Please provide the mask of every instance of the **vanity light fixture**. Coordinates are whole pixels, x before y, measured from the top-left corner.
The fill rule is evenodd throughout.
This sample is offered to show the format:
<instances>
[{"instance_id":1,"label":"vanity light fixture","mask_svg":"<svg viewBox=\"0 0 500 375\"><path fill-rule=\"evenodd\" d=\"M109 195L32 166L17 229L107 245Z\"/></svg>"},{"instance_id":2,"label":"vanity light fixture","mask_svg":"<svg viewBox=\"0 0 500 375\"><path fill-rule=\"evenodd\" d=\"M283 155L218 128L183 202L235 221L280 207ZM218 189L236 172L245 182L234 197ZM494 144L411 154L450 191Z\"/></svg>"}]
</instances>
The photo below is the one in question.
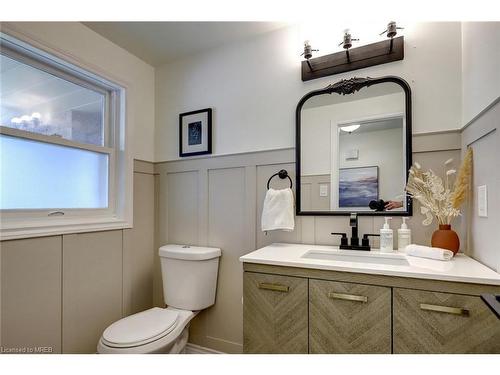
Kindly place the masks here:
<instances>
[{"instance_id":1,"label":"vanity light fixture","mask_svg":"<svg viewBox=\"0 0 500 375\"><path fill-rule=\"evenodd\" d=\"M396 22L394 21L390 21L392 22L389 22L385 30L378 35L382 35L386 33L386 34L388 38L392 38L396 36L397 34L397 30L401 29L405 29L402 27L397 27Z\"/></svg>"},{"instance_id":2,"label":"vanity light fixture","mask_svg":"<svg viewBox=\"0 0 500 375\"><path fill-rule=\"evenodd\" d=\"M403 27L397 27L396 22L394 21L390 21L392 22L389 22L385 30L378 35L382 35L386 33L387 37L390 38L390 44L389 53L391 53L393 48L393 39L397 34L397 30L404 29Z\"/></svg>"},{"instance_id":3,"label":"vanity light fixture","mask_svg":"<svg viewBox=\"0 0 500 375\"><path fill-rule=\"evenodd\" d=\"M352 47L352 42L355 41L359 41L359 39L353 38L352 37L352 36L349 29L345 29L344 32L343 41L337 46L341 46L342 45L346 52L347 61L350 62L349 49L350 48Z\"/></svg>"},{"instance_id":4,"label":"vanity light fixture","mask_svg":"<svg viewBox=\"0 0 500 375\"><path fill-rule=\"evenodd\" d=\"M403 36L395 37L398 29L402 29L401 27L397 27L395 22L391 21L387 26L387 29L381 34L386 33L389 39L350 49L354 42L360 39L353 38L351 32L347 29L344 31L343 40L339 45L345 50L328 55L312 58L312 52L314 51L307 40L304 44L304 51L302 55L305 57L301 68L302 81L306 81L355 70L405 59L404 58L404 41Z\"/></svg>"},{"instance_id":5,"label":"vanity light fixture","mask_svg":"<svg viewBox=\"0 0 500 375\"><path fill-rule=\"evenodd\" d=\"M313 69L309 61L309 60L312 56L312 53L315 52L320 51L317 49L313 49L308 39L307 41L304 41L304 49L303 53L299 56L304 56L308 65L311 70Z\"/></svg>"},{"instance_id":6,"label":"vanity light fixture","mask_svg":"<svg viewBox=\"0 0 500 375\"><path fill-rule=\"evenodd\" d=\"M350 134L354 131L358 129L360 126L360 124L355 124L351 125L339 127L341 128L339 129L345 132L348 132Z\"/></svg>"}]
</instances>

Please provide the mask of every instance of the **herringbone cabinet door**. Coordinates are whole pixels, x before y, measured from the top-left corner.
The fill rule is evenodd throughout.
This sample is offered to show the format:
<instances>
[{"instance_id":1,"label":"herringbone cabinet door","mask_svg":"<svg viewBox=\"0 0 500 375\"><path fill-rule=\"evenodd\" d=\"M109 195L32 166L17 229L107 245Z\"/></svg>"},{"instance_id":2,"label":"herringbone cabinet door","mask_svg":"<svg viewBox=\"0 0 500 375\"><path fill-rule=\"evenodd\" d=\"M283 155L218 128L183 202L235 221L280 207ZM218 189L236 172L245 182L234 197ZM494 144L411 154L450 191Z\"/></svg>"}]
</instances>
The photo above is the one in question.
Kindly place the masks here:
<instances>
[{"instance_id":1,"label":"herringbone cabinet door","mask_svg":"<svg viewBox=\"0 0 500 375\"><path fill-rule=\"evenodd\" d=\"M394 289L394 353L500 353L500 322L479 297L442 293L401 289Z\"/></svg>"},{"instance_id":2,"label":"herringbone cabinet door","mask_svg":"<svg viewBox=\"0 0 500 375\"><path fill-rule=\"evenodd\" d=\"M391 353L391 288L350 283L343 283L310 279L309 284L309 303L310 353Z\"/></svg>"},{"instance_id":3,"label":"herringbone cabinet door","mask_svg":"<svg viewBox=\"0 0 500 375\"><path fill-rule=\"evenodd\" d=\"M244 272L244 353L308 353L307 305L308 279L283 276Z\"/></svg>"}]
</instances>

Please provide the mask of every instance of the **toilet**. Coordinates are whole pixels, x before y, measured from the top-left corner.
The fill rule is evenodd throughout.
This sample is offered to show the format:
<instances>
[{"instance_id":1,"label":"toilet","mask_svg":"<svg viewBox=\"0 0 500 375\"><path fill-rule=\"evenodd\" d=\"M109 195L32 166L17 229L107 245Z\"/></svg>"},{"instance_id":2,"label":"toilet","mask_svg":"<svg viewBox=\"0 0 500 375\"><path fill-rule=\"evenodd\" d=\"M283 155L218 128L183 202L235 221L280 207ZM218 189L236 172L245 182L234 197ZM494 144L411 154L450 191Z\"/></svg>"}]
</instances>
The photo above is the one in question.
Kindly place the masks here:
<instances>
[{"instance_id":1,"label":"toilet","mask_svg":"<svg viewBox=\"0 0 500 375\"><path fill-rule=\"evenodd\" d=\"M172 354L183 353L189 337L189 323L198 312L213 305L215 300L219 259L221 252L220 248L199 247L170 244L160 247L159 252L160 256L164 298L167 307L163 308L154 307L148 310L131 315L113 323L104 331L97 345L97 352L104 354L127 354L168 353Z\"/></svg>"}]
</instances>

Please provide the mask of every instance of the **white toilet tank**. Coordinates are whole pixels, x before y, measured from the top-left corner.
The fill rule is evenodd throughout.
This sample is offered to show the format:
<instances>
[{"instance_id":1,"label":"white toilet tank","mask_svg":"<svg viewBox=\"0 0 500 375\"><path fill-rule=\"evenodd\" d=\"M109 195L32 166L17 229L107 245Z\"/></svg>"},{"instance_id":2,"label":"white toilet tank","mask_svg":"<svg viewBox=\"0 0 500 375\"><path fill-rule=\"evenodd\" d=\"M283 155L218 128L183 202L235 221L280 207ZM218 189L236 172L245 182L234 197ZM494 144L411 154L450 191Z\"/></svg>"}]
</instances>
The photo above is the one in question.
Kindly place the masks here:
<instances>
[{"instance_id":1,"label":"white toilet tank","mask_svg":"<svg viewBox=\"0 0 500 375\"><path fill-rule=\"evenodd\" d=\"M195 311L204 309L214 304L215 300L217 281L219 259L222 251L218 248L200 247L170 244L160 247L159 253L161 264L164 297L166 305L179 309Z\"/></svg>"}]
</instances>

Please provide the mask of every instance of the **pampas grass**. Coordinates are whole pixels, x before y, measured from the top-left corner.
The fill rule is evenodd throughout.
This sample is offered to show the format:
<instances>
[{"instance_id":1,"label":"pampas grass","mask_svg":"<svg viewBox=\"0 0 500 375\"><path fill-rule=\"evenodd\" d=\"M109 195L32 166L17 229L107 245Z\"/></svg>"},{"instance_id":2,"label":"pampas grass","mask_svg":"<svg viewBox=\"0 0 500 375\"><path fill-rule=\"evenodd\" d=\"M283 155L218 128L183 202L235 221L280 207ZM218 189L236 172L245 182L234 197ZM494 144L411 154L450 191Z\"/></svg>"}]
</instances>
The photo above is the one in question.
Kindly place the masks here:
<instances>
[{"instance_id":1,"label":"pampas grass","mask_svg":"<svg viewBox=\"0 0 500 375\"><path fill-rule=\"evenodd\" d=\"M466 152L465 156L457 176L451 198L452 203L453 207L457 209L465 202L467 195L468 190L470 186L472 173L472 161L473 153L472 148L469 147Z\"/></svg>"},{"instance_id":2,"label":"pampas grass","mask_svg":"<svg viewBox=\"0 0 500 375\"><path fill-rule=\"evenodd\" d=\"M416 163L410 168L406 189L406 193L421 203L421 213L426 216L423 222L424 225L430 225L435 217L439 224L451 224L452 219L460 215L460 207L466 199L470 183L472 171L472 150L470 147L465 154L464 159L453 185L452 181L456 173L456 169L448 169L448 166L453 162L453 158L448 160L444 163L444 182L434 171L430 170L424 172L420 164Z\"/></svg>"}]
</instances>

